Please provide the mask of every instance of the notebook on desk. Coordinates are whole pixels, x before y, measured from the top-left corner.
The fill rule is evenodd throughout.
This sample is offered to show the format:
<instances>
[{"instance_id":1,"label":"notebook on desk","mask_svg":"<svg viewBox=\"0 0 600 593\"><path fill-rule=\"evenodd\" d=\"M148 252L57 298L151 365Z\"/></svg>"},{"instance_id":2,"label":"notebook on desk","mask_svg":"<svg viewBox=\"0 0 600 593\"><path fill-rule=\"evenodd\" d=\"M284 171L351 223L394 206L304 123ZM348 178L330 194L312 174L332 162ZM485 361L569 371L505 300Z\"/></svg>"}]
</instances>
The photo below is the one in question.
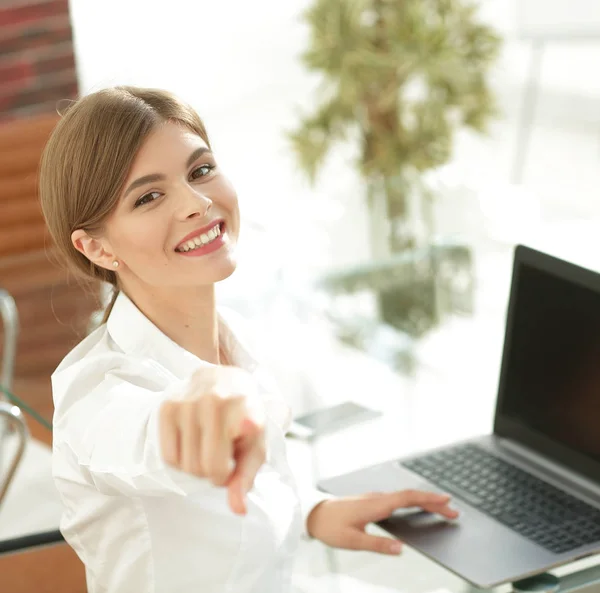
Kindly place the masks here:
<instances>
[{"instance_id":1,"label":"notebook on desk","mask_svg":"<svg viewBox=\"0 0 600 593\"><path fill-rule=\"evenodd\" d=\"M322 480L319 488L337 495L353 495L374 491L391 491L409 488L450 492L462 516L454 523L422 512L400 513L380 523L384 529L478 587L487 588L507 582L513 582L600 551L600 274L523 246L516 247L493 431L492 434Z\"/></svg>"}]
</instances>

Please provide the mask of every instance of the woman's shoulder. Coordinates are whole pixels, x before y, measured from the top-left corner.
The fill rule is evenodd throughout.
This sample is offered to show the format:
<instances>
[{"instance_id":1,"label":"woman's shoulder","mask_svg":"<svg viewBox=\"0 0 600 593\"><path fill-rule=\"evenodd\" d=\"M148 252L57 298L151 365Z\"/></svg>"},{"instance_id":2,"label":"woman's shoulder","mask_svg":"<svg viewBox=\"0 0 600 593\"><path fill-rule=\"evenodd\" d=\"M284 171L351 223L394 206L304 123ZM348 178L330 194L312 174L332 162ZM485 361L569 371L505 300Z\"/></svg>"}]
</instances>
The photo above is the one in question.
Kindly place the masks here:
<instances>
[{"instance_id":1,"label":"woman's shoulder","mask_svg":"<svg viewBox=\"0 0 600 593\"><path fill-rule=\"evenodd\" d=\"M133 397L144 397L148 394L161 392L171 385L174 389L179 383L163 367L142 354L125 353L113 340L104 324L91 333L69 352L52 375L52 393L54 404L54 423L55 427L76 409L80 409L84 400L90 405L84 406L92 410L98 401L106 403L110 398L124 394Z\"/></svg>"},{"instance_id":2,"label":"woman's shoulder","mask_svg":"<svg viewBox=\"0 0 600 593\"><path fill-rule=\"evenodd\" d=\"M101 387L110 378L113 383L115 377L140 377L149 375L148 363L143 360L127 354L121 350L111 337L105 325L102 325L87 336L65 356L52 375L52 388L55 407L62 406L67 400L74 404L73 399L78 399Z\"/></svg>"},{"instance_id":3,"label":"woman's shoulder","mask_svg":"<svg viewBox=\"0 0 600 593\"><path fill-rule=\"evenodd\" d=\"M75 346L62 360L53 373L53 377L68 371L74 367L82 367L96 362L100 359L109 357L118 358L120 353L118 349L110 337L105 324L103 324L88 335Z\"/></svg>"}]
</instances>

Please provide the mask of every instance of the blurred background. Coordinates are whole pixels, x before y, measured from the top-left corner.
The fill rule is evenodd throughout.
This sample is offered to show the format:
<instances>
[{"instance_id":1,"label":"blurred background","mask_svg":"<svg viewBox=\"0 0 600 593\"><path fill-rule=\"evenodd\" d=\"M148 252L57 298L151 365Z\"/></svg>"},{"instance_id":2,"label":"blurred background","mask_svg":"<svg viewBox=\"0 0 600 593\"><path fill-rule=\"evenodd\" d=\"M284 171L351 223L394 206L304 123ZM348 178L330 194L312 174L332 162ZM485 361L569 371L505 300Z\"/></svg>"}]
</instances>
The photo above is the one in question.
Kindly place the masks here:
<instances>
[{"instance_id":1,"label":"blurred background","mask_svg":"<svg viewBox=\"0 0 600 593\"><path fill-rule=\"evenodd\" d=\"M312 480L402 453L484 431L491 427L514 245L524 243L596 269L600 268L600 200L600 5L594 0L229 0L102 0L2 0L0 7L0 292L0 309L3 315L1 384L48 421L53 416L49 377L60 360L97 322L96 312L105 295L103 286L82 286L52 262L52 245L46 235L36 195L36 173L41 151L65 101L112 85L125 84L166 88L191 103L204 119L218 160L238 190L243 219L239 271L219 287L220 301L245 317L257 336L264 359L297 415L343 401L359 402L384 412L380 422L341 432L308 447L293 443L289 453L300 475ZM307 542L298 561L297 587L304 591L428 591L459 586L456 579L408 552L402 560L332 554ZM0 509L0 538L10 539L57 528L60 508L50 477L50 431L30 416L28 446ZM82 591L82 570L63 545L0 558L12 570L36 580L13 591ZM17 437L12 430L0 442L3 472L10 470Z\"/></svg>"}]
</instances>

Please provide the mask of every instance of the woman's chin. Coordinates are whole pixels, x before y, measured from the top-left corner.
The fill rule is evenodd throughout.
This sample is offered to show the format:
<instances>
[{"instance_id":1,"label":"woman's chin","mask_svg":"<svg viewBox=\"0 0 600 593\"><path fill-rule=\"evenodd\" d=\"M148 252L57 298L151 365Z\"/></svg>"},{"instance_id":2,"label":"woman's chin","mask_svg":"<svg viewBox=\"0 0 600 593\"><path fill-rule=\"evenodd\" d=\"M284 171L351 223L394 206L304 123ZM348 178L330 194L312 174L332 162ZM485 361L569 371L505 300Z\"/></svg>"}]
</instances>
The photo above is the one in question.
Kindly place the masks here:
<instances>
[{"instance_id":1,"label":"woman's chin","mask_svg":"<svg viewBox=\"0 0 600 593\"><path fill-rule=\"evenodd\" d=\"M211 277L212 276L211 282L216 283L220 282L229 278L235 271L237 267L237 262L235 258L231 257L219 263L219 267L215 266L212 271Z\"/></svg>"},{"instance_id":2,"label":"woman's chin","mask_svg":"<svg viewBox=\"0 0 600 593\"><path fill-rule=\"evenodd\" d=\"M235 271L237 266L234 263L229 270L225 271L214 281L215 283L223 281L227 279L232 276Z\"/></svg>"}]
</instances>

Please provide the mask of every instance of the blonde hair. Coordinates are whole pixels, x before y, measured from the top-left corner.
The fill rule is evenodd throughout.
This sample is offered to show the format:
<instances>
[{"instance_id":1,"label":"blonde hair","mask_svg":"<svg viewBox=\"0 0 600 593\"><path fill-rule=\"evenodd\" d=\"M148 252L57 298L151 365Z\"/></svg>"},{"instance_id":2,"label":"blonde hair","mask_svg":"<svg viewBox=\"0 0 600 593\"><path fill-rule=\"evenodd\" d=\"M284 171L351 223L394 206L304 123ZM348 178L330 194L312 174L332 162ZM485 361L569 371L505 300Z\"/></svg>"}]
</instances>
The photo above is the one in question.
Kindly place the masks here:
<instances>
[{"instance_id":1,"label":"blonde hair","mask_svg":"<svg viewBox=\"0 0 600 593\"><path fill-rule=\"evenodd\" d=\"M170 121L183 125L201 137L210 149L209 141L204 124L194 109L170 93L162 90L122 86L102 90L79 99L68 108L54 129L42 154L39 179L39 190L42 212L60 258L74 273L87 279L100 280L113 286L113 294L102 321L106 321L120 290L116 273L94 264L74 247L71 240L72 232L81 228L91 236L98 236L117 203L135 156L145 140L159 124Z\"/></svg>"}]
</instances>

